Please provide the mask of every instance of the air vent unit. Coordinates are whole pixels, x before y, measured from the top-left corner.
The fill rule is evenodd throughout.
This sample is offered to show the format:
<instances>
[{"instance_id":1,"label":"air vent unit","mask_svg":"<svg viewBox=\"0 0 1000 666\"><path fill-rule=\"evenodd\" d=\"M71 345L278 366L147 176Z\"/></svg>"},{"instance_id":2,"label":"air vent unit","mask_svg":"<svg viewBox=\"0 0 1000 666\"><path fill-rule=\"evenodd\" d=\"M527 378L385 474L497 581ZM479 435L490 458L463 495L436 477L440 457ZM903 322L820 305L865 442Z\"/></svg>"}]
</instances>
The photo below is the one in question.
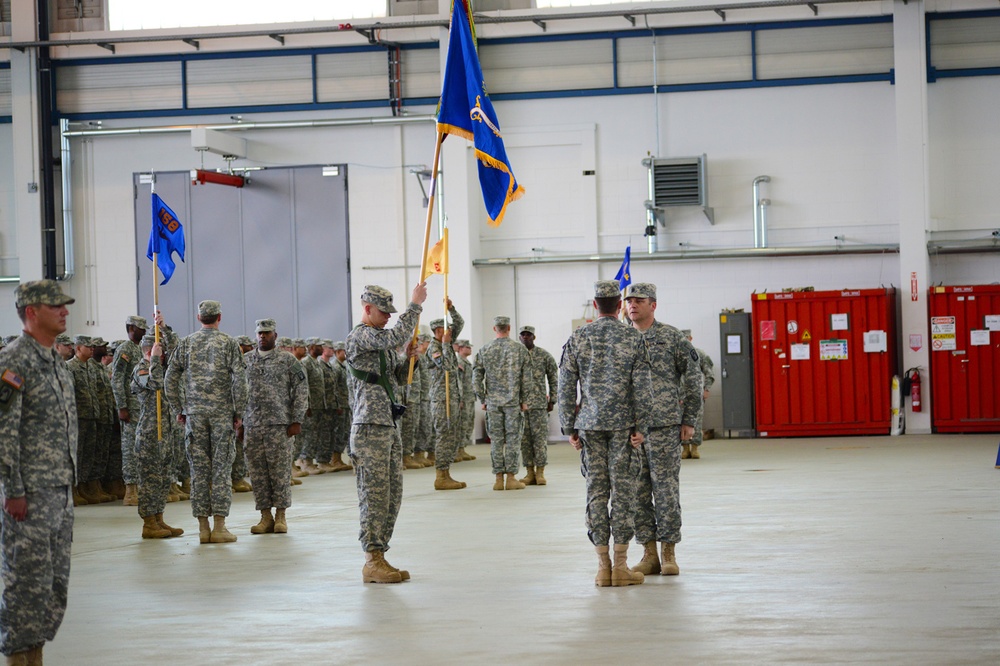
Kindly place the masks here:
<instances>
[{"instance_id":1,"label":"air vent unit","mask_svg":"<svg viewBox=\"0 0 1000 666\"><path fill-rule=\"evenodd\" d=\"M706 156L683 158L646 158L643 163L649 170L649 200L645 202L647 209L662 211L667 208L684 207L700 207L710 222L714 225L714 212L708 205Z\"/></svg>"}]
</instances>

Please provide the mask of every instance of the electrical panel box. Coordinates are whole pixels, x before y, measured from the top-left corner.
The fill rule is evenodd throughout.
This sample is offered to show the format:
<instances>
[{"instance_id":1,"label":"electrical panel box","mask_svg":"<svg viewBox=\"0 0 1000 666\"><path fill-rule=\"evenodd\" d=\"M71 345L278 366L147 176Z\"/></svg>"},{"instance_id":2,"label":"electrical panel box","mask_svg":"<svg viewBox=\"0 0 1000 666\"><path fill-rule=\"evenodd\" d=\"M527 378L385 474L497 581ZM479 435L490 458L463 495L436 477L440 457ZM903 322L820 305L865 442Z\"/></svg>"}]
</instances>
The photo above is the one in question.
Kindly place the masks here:
<instances>
[{"instance_id":1,"label":"electrical panel box","mask_svg":"<svg viewBox=\"0 0 1000 666\"><path fill-rule=\"evenodd\" d=\"M968 432L1000 432L1000 314L1000 284L974 286L948 286L934 287L929 290L930 367L932 427L935 432L963 433Z\"/></svg>"},{"instance_id":2,"label":"electrical panel box","mask_svg":"<svg viewBox=\"0 0 1000 666\"><path fill-rule=\"evenodd\" d=\"M756 428L760 437L810 436L867 434L890 434L891 380L896 371L896 290L883 288L818 292L762 293L752 295L754 393Z\"/></svg>"},{"instance_id":3,"label":"electrical panel box","mask_svg":"<svg viewBox=\"0 0 1000 666\"><path fill-rule=\"evenodd\" d=\"M721 347L720 352L721 364L720 376L723 410L723 430L730 432L737 431L740 436L754 436L752 351L753 347L750 314L743 311L726 311L719 314Z\"/></svg>"}]
</instances>

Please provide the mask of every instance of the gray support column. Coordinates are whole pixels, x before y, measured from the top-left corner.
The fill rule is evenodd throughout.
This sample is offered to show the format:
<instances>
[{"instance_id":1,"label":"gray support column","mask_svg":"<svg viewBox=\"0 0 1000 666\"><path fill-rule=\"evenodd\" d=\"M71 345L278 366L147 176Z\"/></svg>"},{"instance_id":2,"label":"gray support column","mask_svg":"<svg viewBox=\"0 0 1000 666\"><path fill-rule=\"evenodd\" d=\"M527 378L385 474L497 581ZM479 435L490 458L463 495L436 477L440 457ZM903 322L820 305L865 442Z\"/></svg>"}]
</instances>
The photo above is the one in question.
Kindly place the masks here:
<instances>
[{"instance_id":1,"label":"gray support column","mask_svg":"<svg viewBox=\"0 0 1000 666\"><path fill-rule=\"evenodd\" d=\"M11 79L14 203L17 237L18 272L23 280L43 278L42 202L40 190L41 158L38 148L39 143L37 71L37 49L30 49L20 52L11 48ZM12 37L14 41L28 41L36 39L36 9L34 0L12 0Z\"/></svg>"},{"instance_id":2,"label":"gray support column","mask_svg":"<svg viewBox=\"0 0 1000 666\"><path fill-rule=\"evenodd\" d=\"M920 366L924 387L929 385L929 355L927 289L930 283L930 268L926 245L929 226L928 125L925 20L925 8L922 0L910 1L894 0L893 6L896 127L897 139L900 258L902 369ZM913 414L906 400L906 430L910 433L930 433L931 427L929 391L924 390L922 396L922 413ZM921 335L922 346L915 351L910 344L911 336Z\"/></svg>"}]
</instances>

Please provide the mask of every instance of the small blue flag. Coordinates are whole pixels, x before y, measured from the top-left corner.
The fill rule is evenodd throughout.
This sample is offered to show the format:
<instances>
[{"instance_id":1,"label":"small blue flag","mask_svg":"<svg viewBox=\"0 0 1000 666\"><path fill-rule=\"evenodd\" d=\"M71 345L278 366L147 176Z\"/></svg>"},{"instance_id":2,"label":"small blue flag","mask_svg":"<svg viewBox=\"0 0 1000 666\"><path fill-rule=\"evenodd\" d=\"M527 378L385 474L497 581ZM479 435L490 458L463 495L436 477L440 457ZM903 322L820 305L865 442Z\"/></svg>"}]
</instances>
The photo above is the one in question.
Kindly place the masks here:
<instances>
[{"instance_id":1,"label":"small blue flag","mask_svg":"<svg viewBox=\"0 0 1000 666\"><path fill-rule=\"evenodd\" d=\"M474 25L467 0L454 0L450 31L450 38L438 115L437 129L440 134L456 134L473 142L478 163L479 178L490 226L499 226L502 221L507 205L524 194L524 188L517 183L505 150L498 120L487 91L477 51Z\"/></svg>"},{"instance_id":2,"label":"small blue flag","mask_svg":"<svg viewBox=\"0 0 1000 666\"><path fill-rule=\"evenodd\" d=\"M630 258L630 245L626 249L623 261L619 270L614 279L619 282L620 291L624 291L631 283Z\"/></svg>"},{"instance_id":3,"label":"small blue flag","mask_svg":"<svg viewBox=\"0 0 1000 666\"><path fill-rule=\"evenodd\" d=\"M175 269L175 265L172 255L175 251L183 262L184 258L185 242L183 228L176 215L161 199L155 192L151 194L152 207L152 225L146 257L152 260L155 252L157 264L164 277L160 285L165 285L171 278Z\"/></svg>"}]
</instances>

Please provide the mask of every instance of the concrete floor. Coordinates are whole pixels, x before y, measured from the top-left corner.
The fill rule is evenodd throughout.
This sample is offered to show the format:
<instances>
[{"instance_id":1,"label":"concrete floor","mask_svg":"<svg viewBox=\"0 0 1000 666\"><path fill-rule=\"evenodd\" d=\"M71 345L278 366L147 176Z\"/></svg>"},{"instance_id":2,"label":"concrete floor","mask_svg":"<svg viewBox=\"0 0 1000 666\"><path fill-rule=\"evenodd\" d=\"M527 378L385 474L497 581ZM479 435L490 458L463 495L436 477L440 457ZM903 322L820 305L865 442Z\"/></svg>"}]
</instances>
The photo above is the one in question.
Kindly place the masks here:
<instances>
[{"instance_id":1,"label":"concrete floor","mask_svg":"<svg viewBox=\"0 0 1000 666\"><path fill-rule=\"evenodd\" d=\"M48 664L353 664L590 663L761 664L783 663L1000 664L1000 470L994 468L999 435L709 441L702 459L683 463L684 541L677 547L680 577L649 577L644 585L627 588L594 588L595 557L583 527L583 484L576 455L565 442L550 447L549 485L515 492L493 492L486 445L469 447L478 460L456 465L452 476L470 483L462 492L433 492L433 469L405 472L405 500L392 544L391 562L410 570L414 579L401 585L362 585L354 478L346 473L309 478L295 490L287 535L250 536L248 529L258 518L249 494L236 494L229 525L240 541L230 545L200 545L188 502L167 505L167 521L189 530L182 538L143 542L135 509L112 505L78 507L69 608L58 638L44 649Z\"/></svg>"}]
</instances>

